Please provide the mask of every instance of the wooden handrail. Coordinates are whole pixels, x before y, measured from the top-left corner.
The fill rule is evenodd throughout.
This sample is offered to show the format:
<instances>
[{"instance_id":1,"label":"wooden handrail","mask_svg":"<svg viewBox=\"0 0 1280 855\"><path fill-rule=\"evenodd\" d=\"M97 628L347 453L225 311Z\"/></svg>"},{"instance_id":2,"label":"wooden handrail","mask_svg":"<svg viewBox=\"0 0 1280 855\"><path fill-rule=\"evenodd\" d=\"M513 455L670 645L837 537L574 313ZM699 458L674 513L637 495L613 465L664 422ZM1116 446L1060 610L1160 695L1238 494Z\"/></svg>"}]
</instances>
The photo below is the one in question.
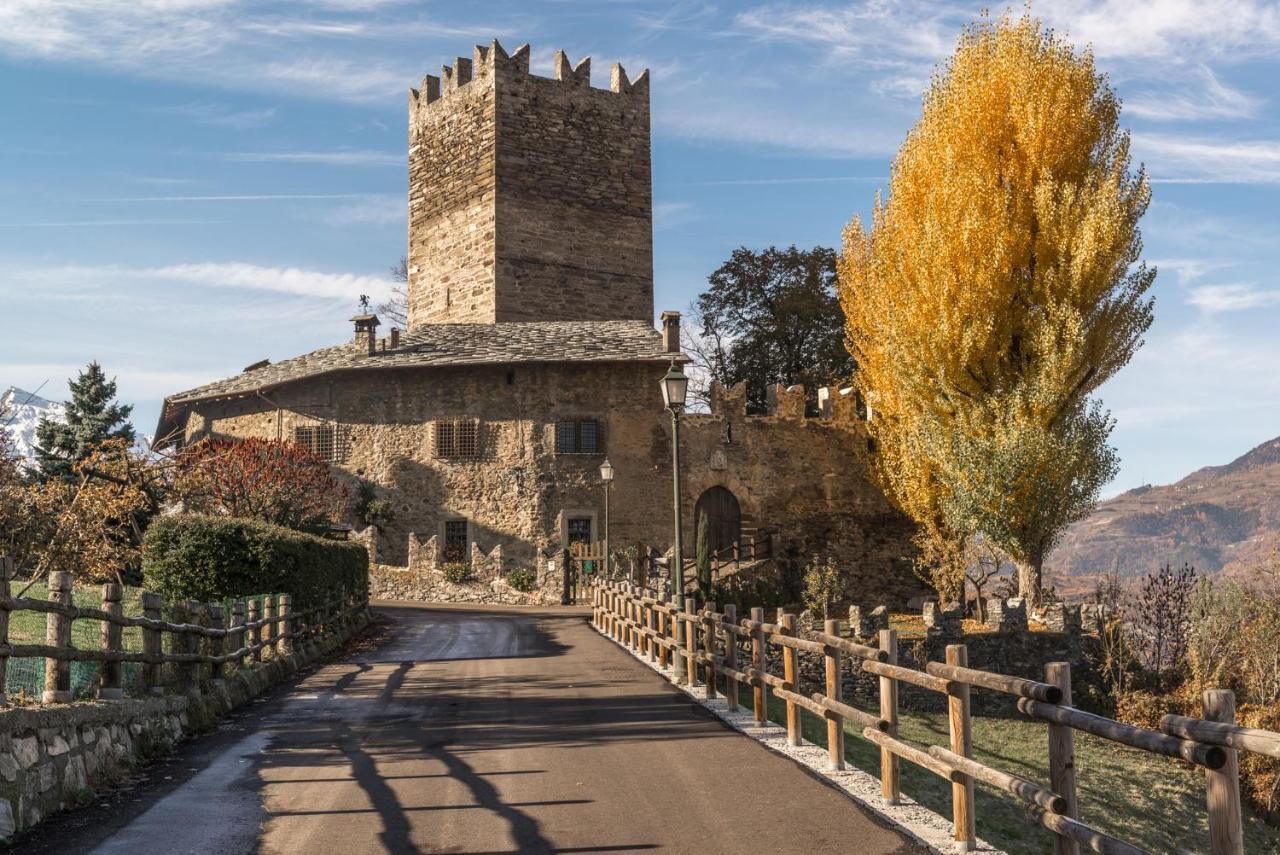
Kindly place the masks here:
<instances>
[{"instance_id":1,"label":"wooden handrail","mask_svg":"<svg viewBox=\"0 0 1280 855\"><path fill-rule=\"evenodd\" d=\"M1280 733L1170 714L1163 717L1160 723L1160 731L1169 735L1199 742L1253 752L1280 759Z\"/></svg>"},{"instance_id":2,"label":"wooden handrail","mask_svg":"<svg viewBox=\"0 0 1280 855\"><path fill-rule=\"evenodd\" d=\"M1023 698L1018 701L1018 709L1029 716L1066 725L1126 745L1151 752L1185 760L1210 769L1220 769L1227 760L1222 746L1202 744L1188 739L1181 739L1159 732L1126 724L1074 708L1049 704Z\"/></svg>"},{"instance_id":3,"label":"wooden handrail","mask_svg":"<svg viewBox=\"0 0 1280 855\"><path fill-rule=\"evenodd\" d=\"M1062 690L1057 686L1030 680L964 667L931 661L926 663L925 669L930 674L958 682L1002 692L1047 703L1058 704L1062 699Z\"/></svg>"},{"instance_id":4,"label":"wooden handrail","mask_svg":"<svg viewBox=\"0 0 1280 855\"><path fill-rule=\"evenodd\" d=\"M922 671L896 664L897 638L893 630L881 631L877 648L839 636L839 623L826 621L823 632L794 633L795 615L780 613L776 623L765 622L762 608L753 608L749 619L734 621L737 609L727 605L720 614L712 603L679 611L658 600L615 586L606 597L597 596L596 626L608 634L610 627L639 625L626 614L632 603L643 603L657 615L670 615L701 634L702 643L685 651L675 645L670 630L639 629L663 650L667 644L694 667L703 665L709 677L723 676L735 704L738 685L752 686L754 718L765 722L768 689L787 705L788 742L799 744L799 709L826 719L830 769L843 768L844 723L881 750L881 791L887 803L897 803L899 757L951 781L954 837L959 845L971 847L975 840L973 782L978 780L1026 804L1031 818L1054 834L1057 853L1085 850L1114 855L1137 855L1144 850L1079 821L1074 814L1075 777L1070 734L1076 729L1149 752L1182 759L1205 767L1213 855L1238 853L1239 816L1235 767L1228 762L1240 750L1280 757L1280 733L1236 725L1230 692L1206 692L1205 719L1166 715L1156 732L1081 711L1071 706L1069 669L1066 663L1048 663L1045 683L968 667L965 645L949 645L946 662L928 662ZM1050 723L1050 787L986 765L971 757L970 686L1015 695L1020 712ZM948 696L950 748L935 744L923 749L897 738L898 684L907 683ZM839 697L840 653L859 657L861 670L879 677L880 711L878 717L843 702ZM826 692L802 693L798 688L800 651L824 656ZM785 678L769 672L769 648L780 649ZM738 662L739 638L751 641L750 665ZM708 684L706 694L711 698L716 690Z\"/></svg>"}]
</instances>

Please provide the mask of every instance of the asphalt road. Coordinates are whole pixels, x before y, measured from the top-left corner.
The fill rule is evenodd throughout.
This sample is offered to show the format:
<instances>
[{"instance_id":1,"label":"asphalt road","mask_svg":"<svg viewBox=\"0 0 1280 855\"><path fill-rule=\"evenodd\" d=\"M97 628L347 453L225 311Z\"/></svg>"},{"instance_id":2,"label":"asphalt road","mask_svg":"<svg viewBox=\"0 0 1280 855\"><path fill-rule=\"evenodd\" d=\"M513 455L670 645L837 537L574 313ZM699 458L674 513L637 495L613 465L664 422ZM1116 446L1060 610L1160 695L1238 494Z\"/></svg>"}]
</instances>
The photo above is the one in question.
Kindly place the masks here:
<instances>
[{"instance_id":1,"label":"asphalt road","mask_svg":"<svg viewBox=\"0 0 1280 855\"><path fill-rule=\"evenodd\" d=\"M379 638L299 679L231 720L219 733L190 743L112 810L91 808L47 823L49 831L30 840L32 851L137 855L142 852L235 855L239 853L539 853L664 851L683 853L914 853L920 851L819 779L730 729L590 628L584 611L441 607L396 604L377 607L387 621Z\"/></svg>"}]
</instances>

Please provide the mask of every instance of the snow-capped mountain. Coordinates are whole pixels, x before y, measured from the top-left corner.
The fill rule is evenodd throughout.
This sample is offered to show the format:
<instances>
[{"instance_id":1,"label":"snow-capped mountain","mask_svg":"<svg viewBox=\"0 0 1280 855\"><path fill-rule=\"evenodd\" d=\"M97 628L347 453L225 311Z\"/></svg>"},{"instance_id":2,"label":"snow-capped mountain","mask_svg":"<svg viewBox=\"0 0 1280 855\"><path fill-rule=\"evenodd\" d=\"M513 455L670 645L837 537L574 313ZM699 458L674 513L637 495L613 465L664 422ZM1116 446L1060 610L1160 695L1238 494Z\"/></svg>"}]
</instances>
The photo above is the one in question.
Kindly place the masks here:
<instances>
[{"instance_id":1,"label":"snow-capped mountain","mask_svg":"<svg viewBox=\"0 0 1280 855\"><path fill-rule=\"evenodd\" d=\"M0 397L0 428L11 437L16 454L30 461L34 456L37 426L42 417L58 421L65 421L65 404L48 400L15 387L9 387Z\"/></svg>"}]
</instances>

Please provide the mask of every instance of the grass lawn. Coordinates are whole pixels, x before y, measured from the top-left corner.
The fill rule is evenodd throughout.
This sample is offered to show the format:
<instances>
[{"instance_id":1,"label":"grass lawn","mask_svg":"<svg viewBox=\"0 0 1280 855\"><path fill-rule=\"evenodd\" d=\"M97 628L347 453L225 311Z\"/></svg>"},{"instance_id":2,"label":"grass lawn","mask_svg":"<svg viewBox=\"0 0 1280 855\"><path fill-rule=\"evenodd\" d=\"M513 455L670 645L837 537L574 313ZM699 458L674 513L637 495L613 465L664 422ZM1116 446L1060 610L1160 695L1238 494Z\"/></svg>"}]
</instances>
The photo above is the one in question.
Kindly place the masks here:
<instances>
[{"instance_id":1,"label":"grass lawn","mask_svg":"<svg viewBox=\"0 0 1280 855\"><path fill-rule=\"evenodd\" d=\"M10 614L9 638L12 643L45 643L48 614L31 611L17 611ZM82 619L72 622L72 646L84 649L100 649L101 621ZM80 607L102 608L101 586L93 585L73 589L73 603ZM124 615L141 615L141 588L125 587L122 602ZM125 627L122 634L124 650L141 651L141 627ZM49 600L48 589L45 580L38 580L22 595L28 599ZM26 580L14 580L11 584L11 592L15 596L27 586Z\"/></svg>"},{"instance_id":2,"label":"grass lawn","mask_svg":"<svg viewBox=\"0 0 1280 855\"><path fill-rule=\"evenodd\" d=\"M1075 739L1078 796L1082 821L1155 853L1182 849L1207 853L1207 820L1203 771L1077 731ZM983 764L1042 783L1048 782L1047 725L1027 719L973 717L973 756ZM1051 853L1054 834L1029 821L1019 800L977 783L977 833L989 843L1016 855ZM902 759L902 790L913 799L947 818L951 815L950 783ZM949 744L946 714L902 712L899 737L920 746ZM1270 825L1245 808L1245 851L1251 853L1280 853L1280 826ZM848 731L845 754L850 764L879 777L879 748ZM826 721L801 710L804 740L826 745ZM769 719L785 723L785 703L770 697ZM749 689L741 691L741 703L749 709L751 701Z\"/></svg>"}]
</instances>

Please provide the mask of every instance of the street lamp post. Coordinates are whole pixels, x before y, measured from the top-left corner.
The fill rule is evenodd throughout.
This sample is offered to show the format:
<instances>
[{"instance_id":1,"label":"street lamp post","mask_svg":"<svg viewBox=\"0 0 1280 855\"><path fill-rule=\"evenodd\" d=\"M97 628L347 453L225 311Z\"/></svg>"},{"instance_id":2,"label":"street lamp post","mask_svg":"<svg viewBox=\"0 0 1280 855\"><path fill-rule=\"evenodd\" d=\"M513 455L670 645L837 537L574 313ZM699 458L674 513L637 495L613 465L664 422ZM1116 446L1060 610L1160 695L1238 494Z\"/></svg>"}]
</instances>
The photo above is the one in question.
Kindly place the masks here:
<instances>
[{"instance_id":1,"label":"street lamp post","mask_svg":"<svg viewBox=\"0 0 1280 855\"><path fill-rule=\"evenodd\" d=\"M661 382L664 405L671 415L672 425L673 506L674 522L673 552L670 575L677 610L683 613L685 605L682 530L679 416L685 405L688 385L688 379L674 360ZM673 675L677 683L686 683L690 676L687 663L684 657L678 654L673 657ZM686 622L677 618L675 622L677 651L685 650Z\"/></svg>"},{"instance_id":2,"label":"street lamp post","mask_svg":"<svg viewBox=\"0 0 1280 855\"><path fill-rule=\"evenodd\" d=\"M614 468L606 458L600 467L600 473L604 488L603 536L602 541L604 557L603 559L605 578L611 578L610 569L611 555L610 551L609 524L609 497L610 489L614 476Z\"/></svg>"}]
</instances>

